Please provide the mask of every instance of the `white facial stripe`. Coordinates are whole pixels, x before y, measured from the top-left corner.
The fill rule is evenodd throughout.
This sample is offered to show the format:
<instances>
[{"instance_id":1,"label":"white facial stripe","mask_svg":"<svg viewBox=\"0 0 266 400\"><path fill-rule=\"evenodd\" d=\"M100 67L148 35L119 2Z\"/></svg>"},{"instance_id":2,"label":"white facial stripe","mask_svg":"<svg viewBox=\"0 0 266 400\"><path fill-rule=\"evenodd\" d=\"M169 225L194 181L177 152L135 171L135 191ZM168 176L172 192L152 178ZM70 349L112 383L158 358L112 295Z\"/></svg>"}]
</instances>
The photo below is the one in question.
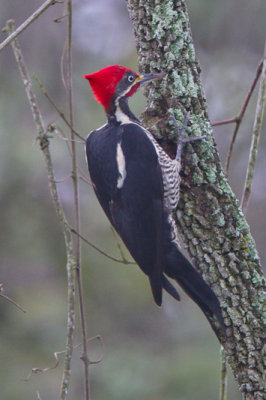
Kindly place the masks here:
<instances>
[{"instance_id":1,"label":"white facial stripe","mask_svg":"<svg viewBox=\"0 0 266 400\"><path fill-rule=\"evenodd\" d=\"M125 96L131 89L133 85L132 85L124 91L115 101L116 110L115 112L116 120L122 124L130 123L131 121L129 117L122 111L119 105L119 102L120 98Z\"/></svg>"},{"instance_id":2,"label":"white facial stripe","mask_svg":"<svg viewBox=\"0 0 266 400\"><path fill-rule=\"evenodd\" d=\"M123 112L119 106L117 106L116 109L115 114L116 120L122 124L132 123L131 122L131 121L129 117L124 113Z\"/></svg>"},{"instance_id":3,"label":"white facial stripe","mask_svg":"<svg viewBox=\"0 0 266 400\"><path fill-rule=\"evenodd\" d=\"M117 146L116 160L117 162L118 169L118 173L117 188L121 189L123 185L127 174L126 171L126 167L125 158L122 149L120 141Z\"/></svg>"},{"instance_id":4,"label":"white facial stripe","mask_svg":"<svg viewBox=\"0 0 266 400\"><path fill-rule=\"evenodd\" d=\"M119 101L120 98L125 96L132 88L135 84L135 81L134 83L124 90L124 92L122 92L116 100L116 102Z\"/></svg>"}]
</instances>

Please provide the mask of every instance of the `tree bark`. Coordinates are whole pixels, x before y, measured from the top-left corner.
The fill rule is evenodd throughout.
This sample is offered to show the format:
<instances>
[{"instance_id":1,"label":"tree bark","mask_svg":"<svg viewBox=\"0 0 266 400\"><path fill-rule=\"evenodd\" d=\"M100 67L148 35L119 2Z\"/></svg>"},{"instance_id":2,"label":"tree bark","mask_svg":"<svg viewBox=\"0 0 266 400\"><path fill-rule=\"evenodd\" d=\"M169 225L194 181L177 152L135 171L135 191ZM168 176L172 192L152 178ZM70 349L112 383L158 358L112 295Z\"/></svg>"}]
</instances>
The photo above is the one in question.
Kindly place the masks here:
<instances>
[{"instance_id":1,"label":"tree bark","mask_svg":"<svg viewBox=\"0 0 266 400\"><path fill-rule=\"evenodd\" d=\"M200 78L200 67L196 58L186 5L183 0L127 0L128 10L133 23L139 60L140 72L165 72L168 76L163 80L149 85L145 93L148 99L147 109L143 115L143 121L152 131L160 143L171 156L175 150L175 135L168 118L173 114L182 127L187 111L191 111L190 123L187 132L193 136L206 135L206 139L186 146L183 157L181 195L176 216L176 221L181 237L194 264L218 296L223 312L226 329L226 338L219 337L225 349L227 359L238 383L244 399L263 399L263 361L262 357L263 337L263 323L262 312L265 284L256 249L249 227L223 172L212 133L212 129L208 117L206 100Z\"/></svg>"}]
</instances>

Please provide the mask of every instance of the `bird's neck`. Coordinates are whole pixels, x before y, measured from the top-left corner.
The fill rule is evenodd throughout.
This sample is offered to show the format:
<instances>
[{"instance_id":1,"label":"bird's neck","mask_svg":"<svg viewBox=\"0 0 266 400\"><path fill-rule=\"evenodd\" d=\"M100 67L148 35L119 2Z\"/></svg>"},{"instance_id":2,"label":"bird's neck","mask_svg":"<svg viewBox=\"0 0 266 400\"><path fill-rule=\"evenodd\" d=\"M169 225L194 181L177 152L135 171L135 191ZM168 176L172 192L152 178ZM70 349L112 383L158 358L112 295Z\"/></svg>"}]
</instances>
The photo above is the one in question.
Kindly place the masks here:
<instances>
[{"instance_id":1,"label":"bird's neck","mask_svg":"<svg viewBox=\"0 0 266 400\"><path fill-rule=\"evenodd\" d=\"M108 119L108 121L113 123L114 122L118 124L125 124L133 122L141 123L140 122L136 116L132 113L128 105L128 100L125 96L120 98L116 98L111 104L106 111Z\"/></svg>"}]
</instances>

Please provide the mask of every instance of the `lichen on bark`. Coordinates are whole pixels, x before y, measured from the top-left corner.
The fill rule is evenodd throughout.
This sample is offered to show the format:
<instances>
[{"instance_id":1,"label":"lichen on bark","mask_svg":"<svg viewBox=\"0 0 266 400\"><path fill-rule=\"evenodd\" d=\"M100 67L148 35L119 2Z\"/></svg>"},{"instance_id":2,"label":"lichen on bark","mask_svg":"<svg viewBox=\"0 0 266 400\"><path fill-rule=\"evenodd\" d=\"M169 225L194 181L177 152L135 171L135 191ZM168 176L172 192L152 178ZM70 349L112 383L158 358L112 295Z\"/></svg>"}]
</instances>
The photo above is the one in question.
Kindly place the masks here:
<instances>
[{"instance_id":1,"label":"lichen on bark","mask_svg":"<svg viewBox=\"0 0 266 400\"><path fill-rule=\"evenodd\" d=\"M148 99L147 108L142 116L144 124L148 126L161 144L170 155L175 153L175 137L169 117L173 114L181 127L188 110L192 111L187 135L195 136L206 135L206 139L186 146L182 164L182 188L176 221L181 237L194 264L218 296L223 310L226 328L226 338L223 342L228 362L231 366L244 399L263 399L263 361L262 357L263 325L262 309L265 296L265 282L263 277L255 244L248 225L222 169L208 116L206 99L200 78L200 67L196 58L186 5L183 0L127 0L129 13L133 23L140 68L141 72L166 72L166 76L163 80L149 85L145 93Z\"/></svg>"}]
</instances>

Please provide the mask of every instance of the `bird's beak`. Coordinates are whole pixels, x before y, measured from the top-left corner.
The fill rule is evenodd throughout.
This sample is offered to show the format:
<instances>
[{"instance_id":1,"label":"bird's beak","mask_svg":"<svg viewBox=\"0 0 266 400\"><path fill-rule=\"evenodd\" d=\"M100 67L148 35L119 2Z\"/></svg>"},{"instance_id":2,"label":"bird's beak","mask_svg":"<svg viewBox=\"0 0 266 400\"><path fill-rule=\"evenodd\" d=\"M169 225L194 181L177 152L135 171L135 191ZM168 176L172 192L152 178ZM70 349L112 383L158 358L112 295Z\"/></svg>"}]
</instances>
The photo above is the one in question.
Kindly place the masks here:
<instances>
[{"instance_id":1,"label":"bird's beak","mask_svg":"<svg viewBox=\"0 0 266 400\"><path fill-rule=\"evenodd\" d=\"M155 73L157 74L147 73L149 74L144 74L137 77L135 81L135 84L137 84L141 85L151 80L163 78L166 74L164 73Z\"/></svg>"}]
</instances>

